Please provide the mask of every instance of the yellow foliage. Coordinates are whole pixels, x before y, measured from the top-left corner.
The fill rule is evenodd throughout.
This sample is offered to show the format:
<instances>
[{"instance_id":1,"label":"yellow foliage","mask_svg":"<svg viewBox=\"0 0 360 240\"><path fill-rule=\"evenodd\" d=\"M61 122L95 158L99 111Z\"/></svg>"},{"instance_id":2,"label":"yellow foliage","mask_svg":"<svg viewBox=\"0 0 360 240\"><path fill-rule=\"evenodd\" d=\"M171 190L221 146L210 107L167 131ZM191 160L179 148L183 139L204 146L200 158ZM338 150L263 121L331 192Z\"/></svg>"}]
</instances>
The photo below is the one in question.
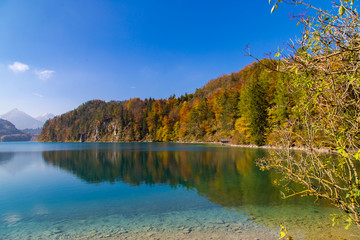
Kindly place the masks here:
<instances>
[{"instance_id":1,"label":"yellow foliage","mask_svg":"<svg viewBox=\"0 0 360 240\"><path fill-rule=\"evenodd\" d=\"M250 143L251 139L250 130L250 124L245 117L241 117L237 119L235 123L235 131L238 132L238 135L240 143L244 143L245 144Z\"/></svg>"}]
</instances>

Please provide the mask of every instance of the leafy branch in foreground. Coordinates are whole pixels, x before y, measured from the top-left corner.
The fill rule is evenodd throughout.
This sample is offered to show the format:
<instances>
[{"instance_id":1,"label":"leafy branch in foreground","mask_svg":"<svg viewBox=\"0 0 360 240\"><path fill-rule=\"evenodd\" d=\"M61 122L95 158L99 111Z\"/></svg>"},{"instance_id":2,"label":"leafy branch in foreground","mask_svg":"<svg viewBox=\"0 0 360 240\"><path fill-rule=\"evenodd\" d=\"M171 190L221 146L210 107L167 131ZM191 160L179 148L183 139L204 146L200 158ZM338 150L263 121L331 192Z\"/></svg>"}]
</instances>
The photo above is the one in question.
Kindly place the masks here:
<instances>
[{"instance_id":1,"label":"leafy branch in foreground","mask_svg":"<svg viewBox=\"0 0 360 240\"><path fill-rule=\"evenodd\" d=\"M333 1L333 11L325 10L314 6L308 1L299 0L283 1L277 0L274 6L272 12L278 7L278 3L285 3L306 8L312 14L307 16L303 15L298 16L298 22L304 26L302 38L288 45L291 53L287 56L280 52L275 55L282 58L280 72L286 72L291 76L289 87L293 102L287 122L278 132L279 142L288 149L284 151L274 151L266 158L259 161L259 165L264 169L274 168L282 172L285 181L291 181L301 184L305 189L292 192L289 196L300 194L326 199L345 213L347 224L354 223L360 227L360 188L359 181L360 151L359 132L360 112L360 39L359 28L360 22L359 15L353 1ZM300 143L307 150L305 153L297 154L291 151L290 146ZM332 156L322 154L318 149L327 149L333 152Z\"/></svg>"}]
</instances>

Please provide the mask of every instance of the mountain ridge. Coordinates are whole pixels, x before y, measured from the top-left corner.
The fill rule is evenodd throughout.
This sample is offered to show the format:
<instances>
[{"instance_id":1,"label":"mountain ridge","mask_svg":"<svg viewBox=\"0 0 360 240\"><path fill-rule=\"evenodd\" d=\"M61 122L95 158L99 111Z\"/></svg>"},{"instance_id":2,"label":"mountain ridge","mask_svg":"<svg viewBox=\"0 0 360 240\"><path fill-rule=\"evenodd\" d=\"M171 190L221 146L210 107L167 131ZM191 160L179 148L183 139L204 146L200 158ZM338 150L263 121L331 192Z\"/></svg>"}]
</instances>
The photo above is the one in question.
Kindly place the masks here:
<instances>
[{"instance_id":1,"label":"mountain ridge","mask_svg":"<svg viewBox=\"0 0 360 240\"><path fill-rule=\"evenodd\" d=\"M49 119L53 118L54 116L55 118L55 115L51 113L45 113L39 116L35 117L35 119L40 121L44 123Z\"/></svg>"},{"instance_id":2,"label":"mountain ridge","mask_svg":"<svg viewBox=\"0 0 360 240\"><path fill-rule=\"evenodd\" d=\"M49 119L53 117L54 117L54 115L50 113L44 114L39 116L35 118L17 108L15 108L4 114L0 115L0 118L4 119L10 122L15 125L16 128L21 130L30 129L35 129L42 128L44 123Z\"/></svg>"},{"instance_id":3,"label":"mountain ridge","mask_svg":"<svg viewBox=\"0 0 360 240\"><path fill-rule=\"evenodd\" d=\"M32 136L29 134L27 134L22 131L18 130L15 126L15 125L8 121L0 118L0 142L19 141L30 141L30 140Z\"/></svg>"}]
</instances>

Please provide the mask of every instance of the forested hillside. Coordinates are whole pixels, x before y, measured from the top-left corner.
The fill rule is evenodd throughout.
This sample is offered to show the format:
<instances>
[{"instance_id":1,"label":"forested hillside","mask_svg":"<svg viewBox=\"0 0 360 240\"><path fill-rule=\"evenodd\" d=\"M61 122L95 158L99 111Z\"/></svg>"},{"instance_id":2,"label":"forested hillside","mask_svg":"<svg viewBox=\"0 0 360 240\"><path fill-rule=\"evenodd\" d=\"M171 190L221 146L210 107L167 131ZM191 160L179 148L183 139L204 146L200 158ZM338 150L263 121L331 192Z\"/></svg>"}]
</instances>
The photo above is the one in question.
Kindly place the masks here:
<instances>
[{"instance_id":1,"label":"forested hillside","mask_svg":"<svg viewBox=\"0 0 360 240\"><path fill-rule=\"evenodd\" d=\"M10 122L6 120L2 119L0 119L0 142L20 141L30 141L31 137L31 135L29 134L24 133L24 132L19 130Z\"/></svg>"},{"instance_id":2,"label":"forested hillside","mask_svg":"<svg viewBox=\"0 0 360 240\"><path fill-rule=\"evenodd\" d=\"M38 141L54 141L58 142L75 141L85 142L132 141L218 141L223 138L229 138L234 143L265 145L272 144L277 140L273 130L285 121L288 113L287 109L290 101L287 95L287 80L283 74L268 70L264 65L277 64L268 60L261 60L246 67L240 71L211 80L202 88L192 94L188 94L178 97L172 96L167 99L147 99L143 100L136 98L124 101L116 101L106 102L99 100L92 100L80 106L76 109L46 122Z\"/></svg>"}]
</instances>

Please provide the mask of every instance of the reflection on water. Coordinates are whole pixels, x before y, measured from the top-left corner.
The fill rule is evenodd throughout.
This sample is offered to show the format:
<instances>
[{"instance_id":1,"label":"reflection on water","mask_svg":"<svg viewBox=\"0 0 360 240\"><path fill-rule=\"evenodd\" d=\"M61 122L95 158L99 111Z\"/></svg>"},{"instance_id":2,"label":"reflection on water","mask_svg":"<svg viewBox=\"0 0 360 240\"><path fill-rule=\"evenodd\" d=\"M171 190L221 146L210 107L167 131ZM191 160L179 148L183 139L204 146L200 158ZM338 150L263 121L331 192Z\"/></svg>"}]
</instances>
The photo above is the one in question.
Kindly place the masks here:
<instances>
[{"instance_id":1,"label":"reflection on water","mask_svg":"<svg viewBox=\"0 0 360 240\"><path fill-rule=\"evenodd\" d=\"M261 239L277 239L280 224L286 225L289 231L299 239L337 239L341 238L352 239L360 232L352 227L351 231L345 231L343 227L331 227L331 214L336 210L324 203L314 203L314 199L297 197L285 200L280 197L280 189L272 184L278 176L273 172L261 172L254 163L254 159L265 156L267 151L263 149L222 147L224 146L154 143L129 143L127 144L42 144L24 147L28 150L37 149L29 152L18 152L21 147L14 145L15 151L7 154L0 144L0 238L23 239L31 235L35 238L86 238L90 239L111 236L115 239L128 237L133 239L154 237L165 238L212 238L221 239L221 237L251 239L262 236ZM161 235L147 235L153 232Z\"/></svg>"},{"instance_id":2,"label":"reflection on water","mask_svg":"<svg viewBox=\"0 0 360 240\"><path fill-rule=\"evenodd\" d=\"M152 186L156 184L160 185L165 184L174 187L182 186L188 189L194 189L200 195L214 203L235 211L241 212L254 221L260 222L271 227L275 227L282 223L298 222L302 225L311 228L315 221L326 221L330 224L330 214L333 209L323 203L314 204L314 199L308 198L295 197L284 200L280 195L280 189L272 184L277 175L273 172L264 172L259 170L255 163L255 159L265 156L266 151L262 149L220 147L222 148L192 148L166 151L160 148L155 150L149 145L147 147L128 149L103 150L103 149L72 151L53 151L43 152L43 158L48 163L67 170L88 183L108 182L113 183L119 181L127 183L132 186L143 184ZM325 210L331 210L324 215L318 215L319 211Z\"/></svg>"},{"instance_id":3,"label":"reflection on water","mask_svg":"<svg viewBox=\"0 0 360 240\"><path fill-rule=\"evenodd\" d=\"M249 149L227 148L217 149L206 148L195 151L188 150L172 151L153 151L149 149L131 149L110 151L106 150L54 151L43 152L43 157L46 162L71 172L86 182L93 183L121 181L136 186L142 184L152 185L157 184L165 184L175 187L180 185L188 189L193 189L213 202L228 207L233 207L247 204L264 205L278 205L284 203L280 198L279 192L271 183L271 175L267 172L260 171L254 164L254 159L264 156L265 152L260 149Z\"/></svg>"}]
</instances>

